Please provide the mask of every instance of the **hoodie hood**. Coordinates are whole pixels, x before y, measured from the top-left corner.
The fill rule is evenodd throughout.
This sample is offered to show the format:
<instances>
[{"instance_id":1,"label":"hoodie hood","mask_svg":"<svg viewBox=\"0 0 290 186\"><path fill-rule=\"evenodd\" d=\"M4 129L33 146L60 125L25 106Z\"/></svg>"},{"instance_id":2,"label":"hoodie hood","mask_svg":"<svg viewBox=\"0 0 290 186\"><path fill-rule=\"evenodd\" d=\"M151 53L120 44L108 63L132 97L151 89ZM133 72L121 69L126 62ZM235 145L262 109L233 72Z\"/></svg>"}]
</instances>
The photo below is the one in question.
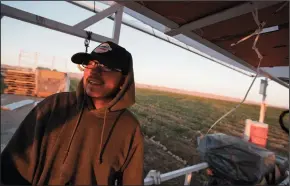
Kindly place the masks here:
<instances>
[{"instance_id":1,"label":"hoodie hood","mask_svg":"<svg viewBox=\"0 0 290 186\"><path fill-rule=\"evenodd\" d=\"M130 62L129 71L127 75L126 74L124 84L120 86L122 87L115 97L114 97L106 107L101 109L98 109L97 112L114 111L122 110L123 109L128 108L134 104L135 102L135 84L134 79L133 64L132 57L130 57ZM77 94L77 98L78 108L81 109L82 104L85 100L86 98L87 102L87 105L90 110L95 108L93 105L92 99L88 96L86 95L85 90L83 84L83 77L78 85L76 93Z\"/></svg>"},{"instance_id":2,"label":"hoodie hood","mask_svg":"<svg viewBox=\"0 0 290 186\"><path fill-rule=\"evenodd\" d=\"M127 108L131 106L135 103L135 88L133 68L133 63L131 55L130 54L129 67L129 71L127 75L125 76L125 80L119 91L116 95L109 103L106 107L99 109L95 109L95 107L92 100L86 93L83 84L83 77L81 80L76 91L78 108L80 111L79 117L72 135L70 142L71 143L81 119L84 108L85 107L86 107L90 110L94 110L95 113L103 117L104 117L103 125L102 127L101 138L99 146L99 163L102 163L102 156L104 152L105 148L103 145L104 144L104 140L109 140L109 137L104 137L104 132L106 128L106 122L107 112L112 112L122 110ZM70 146L68 146L66 157L68 153L70 148ZM119 116L117 119L118 120Z\"/></svg>"}]
</instances>

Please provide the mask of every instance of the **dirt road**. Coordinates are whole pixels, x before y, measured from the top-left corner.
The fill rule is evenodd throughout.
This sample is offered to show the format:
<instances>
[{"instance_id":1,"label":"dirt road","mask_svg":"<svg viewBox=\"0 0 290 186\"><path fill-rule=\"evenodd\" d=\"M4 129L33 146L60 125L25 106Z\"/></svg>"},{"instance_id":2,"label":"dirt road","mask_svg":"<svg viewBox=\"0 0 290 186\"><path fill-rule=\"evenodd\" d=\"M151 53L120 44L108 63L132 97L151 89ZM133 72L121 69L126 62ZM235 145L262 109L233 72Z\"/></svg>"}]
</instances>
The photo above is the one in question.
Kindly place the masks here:
<instances>
[{"instance_id":1,"label":"dirt road","mask_svg":"<svg viewBox=\"0 0 290 186\"><path fill-rule=\"evenodd\" d=\"M34 106L34 104L30 104L14 110L1 110L1 152L3 149L7 144L25 117L30 111ZM7 94L1 94L1 106L24 100L33 100L38 101L43 99L39 98L27 96L22 96Z\"/></svg>"}]
</instances>

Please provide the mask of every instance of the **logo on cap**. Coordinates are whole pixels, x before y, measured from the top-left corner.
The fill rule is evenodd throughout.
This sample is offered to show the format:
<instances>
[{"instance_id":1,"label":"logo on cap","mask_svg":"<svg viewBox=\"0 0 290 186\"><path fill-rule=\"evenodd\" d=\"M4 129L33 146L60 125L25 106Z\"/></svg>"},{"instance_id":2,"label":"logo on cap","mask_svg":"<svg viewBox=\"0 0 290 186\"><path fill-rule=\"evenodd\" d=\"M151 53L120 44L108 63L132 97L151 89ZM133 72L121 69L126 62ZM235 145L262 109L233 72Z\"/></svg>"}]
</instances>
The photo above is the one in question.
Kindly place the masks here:
<instances>
[{"instance_id":1,"label":"logo on cap","mask_svg":"<svg viewBox=\"0 0 290 186\"><path fill-rule=\"evenodd\" d=\"M94 50L94 52L99 53L105 53L109 51L112 51L112 49L108 43L104 43L100 45Z\"/></svg>"}]
</instances>

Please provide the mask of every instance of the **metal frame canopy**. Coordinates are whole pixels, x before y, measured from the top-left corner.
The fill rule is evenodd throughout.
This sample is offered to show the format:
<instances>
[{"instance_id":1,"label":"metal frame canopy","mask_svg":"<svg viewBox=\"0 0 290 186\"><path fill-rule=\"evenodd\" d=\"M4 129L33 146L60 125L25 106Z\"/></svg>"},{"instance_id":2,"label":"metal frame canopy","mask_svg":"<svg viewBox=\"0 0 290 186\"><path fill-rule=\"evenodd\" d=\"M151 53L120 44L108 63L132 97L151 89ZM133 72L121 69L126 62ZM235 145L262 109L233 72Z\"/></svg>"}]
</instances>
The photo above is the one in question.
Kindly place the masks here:
<instances>
[{"instance_id":1,"label":"metal frame canopy","mask_svg":"<svg viewBox=\"0 0 290 186\"><path fill-rule=\"evenodd\" d=\"M111 38L92 33L91 40L98 42L112 41L116 43L119 42L121 23L151 35L213 61L228 67L226 64L228 64L249 72L255 72L256 70L258 59L255 53L252 49L253 37L233 47L230 45L254 32L258 28L251 14L254 11L258 12L259 20L266 22L266 27L259 39L258 47L263 56L263 60L261 66L260 74L288 88L289 88L289 71L287 75L288 80L283 81L279 74L274 75L268 72L265 68L286 67L289 69L289 46L288 42L289 38L289 3L286 1L184 1L166 2L162 1L155 2L151 1L132 1L102 2L109 6L104 9L97 8L90 3L83 1L70 1L68 2L95 13L96 14L72 26L8 6L1 3L1 17L6 16L26 22L82 38L87 38L86 28L107 17L114 20L114 31ZM184 185L190 185L191 173L199 171L208 167L208 163L201 163L192 166L170 172L160 175L160 172L149 172L144 181L145 185L159 184L166 181L186 174ZM152 28L153 34L147 29L128 20L123 16L123 12L139 20Z\"/></svg>"},{"instance_id":2,"label":"metal frame canopy","mask_svg":"<svg viewBox=\"0 0 290 186\"><path fill-rule=\"evenodd\" d=\"M226 64L236 67L235 69L245 70L251 73L255 72L258 63L258 59L256 54L252 47L255 36L233 47L231 44L236 42L254 32L258 26L252 16L252 12L256 10L260 21L265 21L266 25L265 28L261 34L257 45L263 57L261 65L260 75L268 78L288 88L289 88L289 73L283 75L270 73L271 71L280 68L289 68L289 46L288 42L289 38L289 1L179 1L115 1L102 1L109 6L105 9L99 9L87 2L83 1L68 1L68 2L96 13L96 14L81 22L73 26L68 25L27 12L5 5L1 3L1 17L6 16L72 35L83 38L87 38L86 28L107 17L114 20L114 31L111 39L110 38L93 33L91 39L97 42L112 41L118 44L119 40L121 25L122 23L143 32L154 35L147 30L127 20L123 14L127 14L151 27L155 37L159 38L214 61L228 67ZM201 52L195 52L190 49L195 49Z\"/></svg>"},{"instance_id":3,"label":"metal frame canopy","mask_svg":"<svg viewBox=\"0 0 290 186\"><path fill-rule=\"evenodd\" d=\"M259 38L257 46L263 57L261 67L271 68L280 67L284 67L289 69L289 1L194 1L186 1L178 2L174 1L170 2L160 1L123 1L119 3L130 9L129 11L125 9L125 12L139 19L166 34L173 37L186 44L198 48L216 58L232 64L231 60L235 61L251 70L255 71L258 64L258 57L252 47L255 37L253 37L233 47L230 45L255 32L258 27L252 15L255 10L258 12L258 18L261 22L265 21L266 24ZM276 77L264 70L260 70L261 75L267 77L288 88L290 83L283 78ZM132 10L140 14L132 13ZM156 23L163 25L165 29Z\"/></svg>"}]
</instances>

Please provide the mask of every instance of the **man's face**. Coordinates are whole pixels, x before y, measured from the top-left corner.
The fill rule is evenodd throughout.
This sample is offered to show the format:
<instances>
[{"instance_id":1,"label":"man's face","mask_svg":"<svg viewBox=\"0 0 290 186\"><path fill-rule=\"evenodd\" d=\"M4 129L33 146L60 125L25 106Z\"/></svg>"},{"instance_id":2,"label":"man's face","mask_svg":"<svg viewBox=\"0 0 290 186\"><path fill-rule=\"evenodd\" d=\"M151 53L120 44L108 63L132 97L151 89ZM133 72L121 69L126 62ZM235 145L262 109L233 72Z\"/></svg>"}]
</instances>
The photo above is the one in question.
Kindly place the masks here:
<instances>
[{"instance_id":1,"label":"man's face","mask_svg":"<svg viewBox=\"0 0 290 186\"><path fill-rule=\"evenodd\" d=\"M114 70L112 70L106 67L101 65L96 61L90 61L88 65L86 67L84 71L84 76L83 81L85 89L86 92L88 96L95 98L107 98L113 96L119 89L122 83L123 77L122 73L118 71Z\"/></svg>"}]
</instances>

